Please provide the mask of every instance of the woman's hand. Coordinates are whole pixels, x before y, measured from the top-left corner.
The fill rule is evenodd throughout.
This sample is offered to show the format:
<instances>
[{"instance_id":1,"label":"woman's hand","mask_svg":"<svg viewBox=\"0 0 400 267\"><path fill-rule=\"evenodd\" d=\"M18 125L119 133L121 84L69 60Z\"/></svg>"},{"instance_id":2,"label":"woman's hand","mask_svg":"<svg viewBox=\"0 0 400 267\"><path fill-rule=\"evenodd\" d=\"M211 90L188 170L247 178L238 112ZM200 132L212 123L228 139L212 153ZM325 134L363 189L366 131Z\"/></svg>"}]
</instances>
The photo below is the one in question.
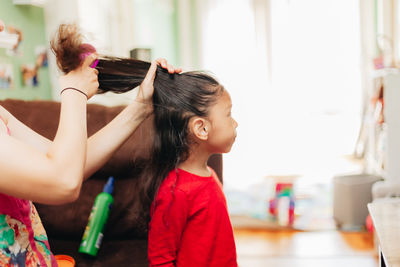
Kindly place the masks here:
<instances>
[{"instance_id":1,"label":"woman's hand","mask_svg":"<svg viewBox=\"0 0 400 267\"><path fill-rule=\"evenodd\" d=\"M159 59L152 61L151 65L147 73L145 78L141 84L139 88L139 91L135 101L137 101L148 105L147 112L149 114L153 111L152 104L152 98L154 91L154 80L156 75L157 65L160 65L162 68L167 69L170 74L173 74L182 72L182 68L175 68L171 65L167 63L167 61L163 58L159 58Z\"/></svg>"},{"instance_id":2,"label":"woman's hand","mask_svg":"<svg viewBox=\"0 0 400 267\"><path fill-rule=\"evenodd\" d=\"M182 72L182 69L180 68L174 68L172 65L168 64L167 60L163 58L160 58L156 60L157 65L160 65L162 68L167 69L170 74L173 74Z\"/></svg>"},{"instance_id":3,"label":"woman's hand","mask_svg":"<svg viewBox=\"0 0 400 267\"><path fill-rule=\"evenodd\" d=\"M98 79L98 70L90 67L90 66L97 58L97 54L92 54L87 56L81 65L81 66L65 75L61 76L60 79L61 90L68 87L72 87L82 91L87 94L88 98L92 97L97 91L99 86Z\"/></svg>"}]
</instances>

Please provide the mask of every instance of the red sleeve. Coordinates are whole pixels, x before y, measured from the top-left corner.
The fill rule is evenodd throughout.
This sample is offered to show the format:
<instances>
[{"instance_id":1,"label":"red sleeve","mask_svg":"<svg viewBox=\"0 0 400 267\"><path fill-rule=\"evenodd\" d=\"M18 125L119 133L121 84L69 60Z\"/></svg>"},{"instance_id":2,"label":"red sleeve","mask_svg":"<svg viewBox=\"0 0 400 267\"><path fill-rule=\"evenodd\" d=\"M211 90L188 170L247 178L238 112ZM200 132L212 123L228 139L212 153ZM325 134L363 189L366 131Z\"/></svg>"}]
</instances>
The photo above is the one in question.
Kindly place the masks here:
<instances>
[{"instance_id":1,"label":"red sleeve","mask_svg":"<svg viewBox=\"0 0 400 267\"><path fill-rule=\"evenodd\" d=\"M151 220L149 225L148 252L149 266L175 266L178 249L180 245L182 234L186 224L188 213L188 206L186 194L182 191L177 189L172 192L170 190L160 191L154 203L155 204Z\"/></svg>"}]
</instances>

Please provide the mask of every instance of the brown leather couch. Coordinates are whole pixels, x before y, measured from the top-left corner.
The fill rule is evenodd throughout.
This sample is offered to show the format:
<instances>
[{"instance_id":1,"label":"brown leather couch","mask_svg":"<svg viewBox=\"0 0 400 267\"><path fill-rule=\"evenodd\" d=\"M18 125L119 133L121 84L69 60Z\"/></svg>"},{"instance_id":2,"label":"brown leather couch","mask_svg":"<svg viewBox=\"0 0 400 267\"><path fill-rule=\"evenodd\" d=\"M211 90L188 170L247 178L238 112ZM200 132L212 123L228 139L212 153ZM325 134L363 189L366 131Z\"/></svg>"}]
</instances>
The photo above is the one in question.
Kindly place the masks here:
<instances>
[{"instance_id":1,"label":"brown leather couch","mask_svg":"<svg viewBox=\"0 0 400 267\"><path fill-rule=\"evenodd\" d=\"M147 259L147 227L146 222L140 219L134 204L138 183L135 167L139 160L148 154L148 148L152 141L152 119L148 118L102 168L83 184L80 196L76 202L59 206L51 206L39 204L35 204L37 208L48 235L52 251L55 255L60 254L67 254L74 258L77 266L148 266ZM78 248L96 195L100 193L109 176L115 176L114 202L106 228L102 245L96 258L89 258L78 253ZM50 139L54 138L58 124L60 103L52 101L24 101L11 99L0 101L0 104L8 110L21 121L42 135ZM88 104L88 135L90 136L110 121L121 111L123 107L109 107L93 104ZM214 155L209 159L209 164L216 172L222 180L222 155Z\"/></svg>"}]
</instances>

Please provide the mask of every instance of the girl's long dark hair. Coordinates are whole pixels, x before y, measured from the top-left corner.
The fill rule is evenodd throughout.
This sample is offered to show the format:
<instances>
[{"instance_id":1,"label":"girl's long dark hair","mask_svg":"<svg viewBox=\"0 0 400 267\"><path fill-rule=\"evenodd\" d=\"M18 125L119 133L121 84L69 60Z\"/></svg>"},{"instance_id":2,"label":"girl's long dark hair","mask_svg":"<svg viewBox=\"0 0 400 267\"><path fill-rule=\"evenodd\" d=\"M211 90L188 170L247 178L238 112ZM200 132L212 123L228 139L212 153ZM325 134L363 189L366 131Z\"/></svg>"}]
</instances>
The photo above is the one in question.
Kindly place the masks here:
<instances>
[{"instance_id":1,"label":"girl's long dark hair","mask_svg":"<svg viewBox=\"0 0 400 267\"><path fill-rule=\"evenodd\" d=\"M178 164L188 159L190 146L193 142L188 131L189 119L195 116L207 117L209 108L217 100L216 96L224 90L215 78L203 72L188 72L180 74L170 74L164 69L158 66L154 83L153 105L154 109L154 121L155 133L153 146L151 150L150 157L146 163L140 179L142 188L140 198L140 204L143 209L142 215L148 220L150 213L150 206L162 182L171 170L177 168ZM133 59L128 59L113 57L100 57L99 62L96 68L99 72L98 78L99 84L99 93L110 91L117 93L122 93L133 89L142 83L151 63ZM77 68L81 62L79 58L81 53L90 51L90 46L82 45L82 37L76 25L60 25L57 35L51 40L51 48L56 56L59 68L66 73Z\"/></svg>"}]
</instances>

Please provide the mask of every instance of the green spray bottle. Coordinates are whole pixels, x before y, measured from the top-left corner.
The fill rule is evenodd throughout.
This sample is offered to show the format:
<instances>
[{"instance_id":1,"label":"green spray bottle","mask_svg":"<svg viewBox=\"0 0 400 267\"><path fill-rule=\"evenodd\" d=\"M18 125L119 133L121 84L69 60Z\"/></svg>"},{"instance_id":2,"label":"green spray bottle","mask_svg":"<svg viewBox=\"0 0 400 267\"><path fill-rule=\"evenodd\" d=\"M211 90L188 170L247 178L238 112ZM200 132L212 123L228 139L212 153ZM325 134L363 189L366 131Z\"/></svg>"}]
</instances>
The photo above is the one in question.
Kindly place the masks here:
<instances>
[{"instance_id":1,"label":"green spray bottle","mask_svg":"<svg viewBox=\"0 0 400 267\"><path fill-rule=\"evenodd\" d=\"M114 178L110 177L104 187L103 192L97 195L90 215L88 224L85 229L81 244L79 248L79 252L93 256L96 256L100 247L103 237L103 233L112 205L114 201L112 194L114 185Z\"/></svg>"}]
</instances>

